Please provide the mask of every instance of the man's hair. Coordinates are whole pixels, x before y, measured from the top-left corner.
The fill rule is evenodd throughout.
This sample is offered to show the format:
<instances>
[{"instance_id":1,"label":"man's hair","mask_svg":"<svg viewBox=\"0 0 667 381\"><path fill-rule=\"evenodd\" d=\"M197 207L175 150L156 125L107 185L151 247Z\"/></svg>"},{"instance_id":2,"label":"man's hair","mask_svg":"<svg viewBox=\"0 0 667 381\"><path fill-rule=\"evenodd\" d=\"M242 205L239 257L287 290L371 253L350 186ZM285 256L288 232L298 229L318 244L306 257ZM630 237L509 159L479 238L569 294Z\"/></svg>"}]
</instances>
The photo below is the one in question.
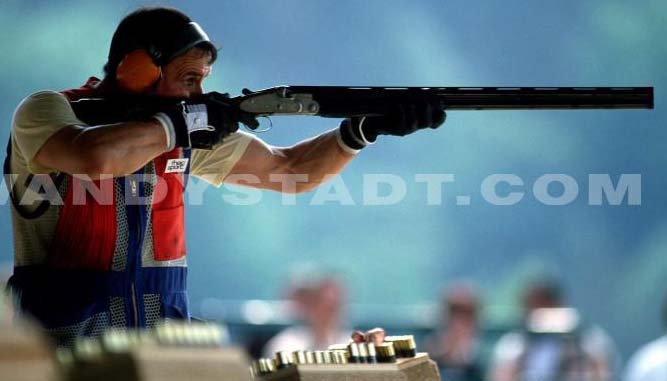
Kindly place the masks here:
<instances>
[{"instance_id":1,"label":"man's hair","mask_svg":"<svg viewBox=\"0 0 667 381\"><path fill-rule=\"evenodd\" d=\"M154 46L158 49L164 49L191 21L189 17L177 9L166 7L144 7L136 10L127 15L122 19L113 35L107 62L104 66L105 78L111 79L115 77L117 68L122 59L133 50ZM194 46L208 52L211 56L211 64L217 59L217 50L211 42L202 42Z\"/></svg>"}]
</instances>

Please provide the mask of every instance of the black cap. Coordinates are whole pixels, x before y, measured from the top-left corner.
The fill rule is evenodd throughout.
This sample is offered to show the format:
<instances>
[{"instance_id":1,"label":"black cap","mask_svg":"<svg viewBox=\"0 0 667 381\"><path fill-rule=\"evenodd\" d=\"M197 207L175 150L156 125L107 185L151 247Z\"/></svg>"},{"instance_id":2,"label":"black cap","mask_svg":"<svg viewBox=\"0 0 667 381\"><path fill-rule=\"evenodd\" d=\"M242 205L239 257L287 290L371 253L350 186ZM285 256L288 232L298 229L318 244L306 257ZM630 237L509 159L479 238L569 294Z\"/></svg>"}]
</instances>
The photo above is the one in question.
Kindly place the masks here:
<instances>
[{"instance_id":1,"label":"black cap","mask_svg":"<svg viewBox=\"0 0 667 381\"><path fill-rule=\"evenodd\" d=\"M165 7L148 7L138 9L124 17L119 24L113 36L107 62L104 67L106 76L115 76L115 70L122 59L129 53L137 49L145 49L151 56L157 65L162 66L194 47L199 47L210 52L212 63L217 57L217 50L201 27L186 15L177 9Z\"/></svg>"}]
</instances>

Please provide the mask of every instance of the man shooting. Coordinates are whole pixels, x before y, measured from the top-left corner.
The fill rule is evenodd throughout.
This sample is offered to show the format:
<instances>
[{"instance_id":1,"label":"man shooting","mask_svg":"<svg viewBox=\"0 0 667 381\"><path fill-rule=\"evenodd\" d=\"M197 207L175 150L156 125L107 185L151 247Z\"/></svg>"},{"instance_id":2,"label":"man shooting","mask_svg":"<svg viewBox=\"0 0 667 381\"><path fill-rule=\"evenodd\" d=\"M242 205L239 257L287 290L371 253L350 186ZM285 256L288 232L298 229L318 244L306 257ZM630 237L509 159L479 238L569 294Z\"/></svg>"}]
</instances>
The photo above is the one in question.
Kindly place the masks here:
<instances>
[{"instance_id":1,"label":"man shooting","mask_svg":"<svg viewBox=\"0 0 667 381\"><path fill-rule=\"evenodd\" d=\"M288 147L274 147L249 134L238 131L239 122L254 126L254 117L221 100L220 94L204 92L202 85L219 53L199 25L177 10L168 8L142 8L124 17L114 34L102 80L92 78L81 88L59 92L43 91L27 96L15 110L4 173L18 175L12 186L15 268L10 284L21 310L38 320L59 345L70 345L76 337L101 334L106 328L151 327L162 318L189 319L186 289L187 266L184 233L183 177L192 175L218 186L250 174L259 181L242 185L279 191L306 192L342 170L358 152L382 134L403 136L424 128L437 128L445 119L444 111L426 101L403 104L384 116L344 119L339 127ZM101 98L132 104L142 112L126 113L118 109L91 112L79 106L82 98ZM284 189L282 182L271 181L271 175L307 174L307 182L298 182L293 189ZM50 185L59 201L29 202ZM144 99L160 99L159 106L143 107ZM80 190L92 186L100 192L94 197Z\"/></svg>"}]
</instances>

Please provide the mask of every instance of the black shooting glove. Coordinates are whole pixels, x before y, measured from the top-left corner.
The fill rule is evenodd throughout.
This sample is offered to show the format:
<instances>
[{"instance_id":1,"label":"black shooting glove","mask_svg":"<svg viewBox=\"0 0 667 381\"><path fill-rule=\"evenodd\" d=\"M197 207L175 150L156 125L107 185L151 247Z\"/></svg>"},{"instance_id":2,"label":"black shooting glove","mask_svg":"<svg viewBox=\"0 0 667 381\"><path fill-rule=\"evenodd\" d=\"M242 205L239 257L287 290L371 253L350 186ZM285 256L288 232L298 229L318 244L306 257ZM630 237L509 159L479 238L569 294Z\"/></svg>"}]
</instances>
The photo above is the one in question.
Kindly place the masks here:
<instances>
[{"instance_id":1,"label":"black shooting glove","mask_svg":"<svg viewBox=\"0 0 667 381\"><path fill-rule=\"evenodd\" d=\"M363 117L355 117L346 119L340 124L341 137L344 143L352 149L358 150L370 144L374 143L378 135L384 135L405 136L421 129L429 128L436 129L444 123L446 118L446 114L438 104L424 101L418 103L400 104L391 111L383 116Z\"/></svg>"},{"instance_id":2,"label":"black shooting glove","mask_svg":"<svg viewBox=\"0 0 667 381\"><path fill-rule=\"evenodd\" d=\"M240 122L251 128L256 128L259 124L252 114L243 112L237 107L229 102L229 95L216 92L210 92L189 100L176 103L155 114L154 117L160 121L169 137L169 149L176 147L186 147L210 150L216 145L222 142L225 137L238 130Z\"/></svg>"}]
</instances>

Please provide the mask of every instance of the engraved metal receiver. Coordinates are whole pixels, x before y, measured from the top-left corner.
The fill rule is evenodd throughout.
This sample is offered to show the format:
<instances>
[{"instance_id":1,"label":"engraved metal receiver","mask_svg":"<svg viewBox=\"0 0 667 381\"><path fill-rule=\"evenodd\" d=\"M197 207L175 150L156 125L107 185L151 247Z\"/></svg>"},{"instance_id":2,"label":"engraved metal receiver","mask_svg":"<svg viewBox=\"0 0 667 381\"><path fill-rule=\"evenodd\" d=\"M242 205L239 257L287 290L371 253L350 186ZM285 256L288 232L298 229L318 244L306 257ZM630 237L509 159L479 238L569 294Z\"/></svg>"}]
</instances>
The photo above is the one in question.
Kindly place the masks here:
<instances>
[{"instance_id":1,"label":"engraved metal receiver","mask_svg":"<svg viewBox=\"0 0 667 381\"><path fill-rule=\"evenodd\" d=\"M238 105L243 111L255 114L259 116L278 115L317 115L320 109L319 103L313 99L313 94L305 93L295 93L287 86L281 86L255 92L245 89L242 91L244 95L234 99L238 99Z\"/></svg>"}]
</instances>

